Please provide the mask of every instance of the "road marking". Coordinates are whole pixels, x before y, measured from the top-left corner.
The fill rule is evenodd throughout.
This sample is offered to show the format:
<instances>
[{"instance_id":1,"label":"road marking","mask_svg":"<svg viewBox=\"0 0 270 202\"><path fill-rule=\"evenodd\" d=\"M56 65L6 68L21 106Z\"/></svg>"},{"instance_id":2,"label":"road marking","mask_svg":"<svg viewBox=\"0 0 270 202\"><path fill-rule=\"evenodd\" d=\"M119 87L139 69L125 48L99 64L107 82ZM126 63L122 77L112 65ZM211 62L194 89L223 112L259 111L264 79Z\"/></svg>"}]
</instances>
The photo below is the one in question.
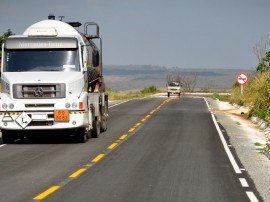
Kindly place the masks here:
<instances>
[{"instance_id":1,"label":"road marking","mask_svg":"<svg viewBox=\"0 0 270 202\"><path fill-rule=\"evenodd\" d=\"M122 140L124 139L129 135L125 134L123 135L118 139Z\"/></svg>"},{"instance_id":2,"label":"road marking","mask_svg":"<svg viewBox=\"0 0 270 202\"><path fill-rule=\"evenodd\" d=\"M141 123L137 123L134 127L135 128L141 125Z\"/></svg>"},{"instance_id":3,"label":"road marking","mask_svg":"<svg viewBox=\"0 0 270 202\"><path fill-rule=\"evenodd\" d=\"M104 157L105 154L99 154L99 155L95 157L92 161L92 163L96 163L97 162Z\"/></svg>"},{"instance_id":4,"label":"road marking","mask_svg":"<svg viewBox=\"0 0 270 202\"><path fill-rule=\"evenodd\" d=\"M237 174L241 174L245 169L240 169L236 162L236 161L233 156L227 144L223 134L218 124L214 114L211 113L212 118L215 126L217 130L223 145L229 159L234 169ZM251 191L246 191L246 193L251 202L259 202L257 198L253 192ZM249 187L249 186L245 178L239 178L240 182L243 188L244 187ZM204 98L204 99L206 103L209 110L210 110L210 107L205 97Z\"/></svg>"},{"instance_id":5,"label":"road marking","mask_svg":"<svg viewBox=\"0 0 270 202\"><path fill-rule=\"evenodd\" d=\"M236 161L233 156L227 144L222 132L221 131L221 130L214 115L212 114L211 113L212 119L217 130L220 138L222 142L224 148L231 163L234 169L237 174L241 174L242 172L236 162ZM209 109L209 105L205 97L203 98L206 103Z\"/></svg>"},{"instance_id":6,"label":"road marking","mask_svg":"<svg viewBox=\"0 0 270 202\"><path fill-rule=\"evenodd\" d=\"M60 186L52 186L52 187L40 194L34 198L32 199L37 200L42 200L43 199L54 192L60 188Z\"/></svg>"},{"instance_id":7,"label":"road marking","mask_svg":"<svg viewBox=\"0 0 270 202\"><path fill-rule=\"evenodd\" d=\"M76 178L77 177L82 173L86 171L86 168L82 168L78 170L69 176L69 178Z\"/></svg>"},{"instance_id":8,"label":"road marking","mask_svg":"<svg viewBox=\"0 0 270 202\"><path fill-rule=\"evenodd\" d=\"M134 131L136 129L134 128L130 128L128 132L130 133Z\"/></svg>"},{"instance_id":9,"label":"road marking","mask_svg":"<svg viewBox=\"0 0 270 202\"><path fill-rule=\"evenodd\" d=\"M112 108L116 106L120 105L129 101L131 100L127 100L122 102L109 106L108 108Z\"/></svg>"},{"instance_id":10,"label":"road marking","mask_svg":"<svg viewBox=\"0 0 270 202\"><path fill-rule=\"evenodd\" d=\"M245 178L239 178L240 182L243 188L244 187L249 187L249 186Z\"/></svg>"},{"instance_id":11,"label":"road marking","mask_svg":"<svg viewBox=\"0 0 270 202\"><path fill-rule=\"evenodd\" d=\"M112 143L107 149L111 150L112 149L117 146L118 143Z\"/></svg>"},{"instance_id":12,"label":"road marking","mask_svg":"<svg viewBox=\"0 0 270 202\"><path fill-rule=\"evenodd\" d=\"M249 191L246 191L246 193L249 198L251 202L259 202L259 201L253 192Z\"/></svg>"},{"instance_id":13,"label":"road marking","mask_svg":"<svg viewBox=\"0 0 270 202\"><path fill-rule=\"evenodd\" d=\"M211 115L216 128L218 132L220 138L222 142L224 148L231 163L234 169L237 174L241 174L242 173L233 156L227 144L222 132L221 131L216 120L214 115L213 114Z\"/></svg>"},{"instance_id":14,"label":"road marking","mask_svg":"<svg viewBox=\"0 0 270 202\"><path fill-rule=\"evenodd\" d=\"M59 186L52 186L52 187L48 189L40 194L33 198L33 200L41 200L58 190L61 187ZM91 167L93 165L92 163L96 163L102 159L105 155L106 154L99 154L93 159L92 159L91 163L84 165L87 167ZM69 176L69 178L73 178L78 177L81 173L85 172L85 171L90 168L81 168ZM128 134L124 134L114 143L111 144L108 148L108 149L112 149L120 142L128 136ZM111 108L129 101L131 100L128 100L111 106L108 108ZM141 120L141 122L147 121L145 120L150 117L149 113L146 117ZM169 101L164 101L158 108L158 109L164 105L164 104ZM136 128L132 128L127 132L133 132L135 129ZM1 148L7 144L2 144L4 145L0 145ZM142 123L137 123L136 126L138 126ZM157 111L155 110L151 111L153 112Z\"/></svg>"},{"instance_id":15,"label":"road marking","mask_svg":"<svg viewBox=\"0 0 270 202\"><path fill-rule=\"evenodd\" d=\"M156 110L153 110L149 113L152 114L156 112Z\"/></svg>"},{"instance_id":16,"label":"road marking","mask_svg":"<svg viewBox=\"0 0 270 202\"><path fill-rule=\"evenodd\" d=\"M0 147L2 147L6 146L6 144L2 144L1 146L0 144Z\"/></svg>"}]
</instances>

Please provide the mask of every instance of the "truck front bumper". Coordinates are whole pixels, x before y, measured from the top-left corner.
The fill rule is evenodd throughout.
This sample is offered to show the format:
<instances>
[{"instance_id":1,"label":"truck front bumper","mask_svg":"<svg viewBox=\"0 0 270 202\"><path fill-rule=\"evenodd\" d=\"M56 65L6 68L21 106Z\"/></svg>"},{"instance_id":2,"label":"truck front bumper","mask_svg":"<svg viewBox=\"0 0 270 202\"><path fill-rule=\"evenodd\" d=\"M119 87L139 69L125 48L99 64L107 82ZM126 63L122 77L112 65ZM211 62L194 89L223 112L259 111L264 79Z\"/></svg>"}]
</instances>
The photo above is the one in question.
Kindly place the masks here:
<instances>
[{"instance_id":1,"label":"truck front bumper","mask_svg":"<svg viewBox=\"0 0 270 202\"><path fill-rule=\"evenodd\" d=\"M89 122L88 111L69 111L68 116L68 121L55 121L54 111L50 111L34 112L31 111L27 112L18 112L4 111L0 111L0 128L6 130L48 130L63 129L67 129L87 127Z\"/></svg>"}]
</instances>

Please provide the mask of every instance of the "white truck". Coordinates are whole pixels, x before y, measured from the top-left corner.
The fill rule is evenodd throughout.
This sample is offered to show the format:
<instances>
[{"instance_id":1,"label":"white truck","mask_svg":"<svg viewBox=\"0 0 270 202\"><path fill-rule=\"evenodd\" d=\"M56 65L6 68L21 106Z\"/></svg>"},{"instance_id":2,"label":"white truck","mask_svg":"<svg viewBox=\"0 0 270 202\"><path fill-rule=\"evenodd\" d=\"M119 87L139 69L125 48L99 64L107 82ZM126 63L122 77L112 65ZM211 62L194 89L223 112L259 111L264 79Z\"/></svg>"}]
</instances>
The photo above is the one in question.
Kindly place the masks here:
<instances>
[{"instance_id":1,"label":"white truck","mask_svg":"<svg viewBox=\"0 0 270 202\"><path fill-rule=\"evenodd\" d=\"M28 27L22 35L16 35L8 37L2 47L1 81L2 89L0 96L0 127L2 135L2 139L4 143L12 143L16 138L31 137L36 135L43 131L55 131L59 134L64 131L69 132L74 136L78 142L84 142L91 137L97 138L100 133L107 130L108 105L108 95L105 91L105 85L102 73L102 41L99 35L99 27L96 23L90 22L84 24L84 33L78 32L76 28L82 24L78 22L64 22L56 20L54 16L49 16L49 19L38 22ZM92 35L88 34L89 27L96 32Z\"/></svg>"},{"instance_id":2,"label":"white truck","mask_svg":"<svg viewBox=\"0 0 270 202\"><path fill-rule=\"evenodd\" d=\"M177 81L169 81L167 85L167 94L169 98L171 94L177 94L180 98L181 90L181 83Z\"/></svg>"}]
</instances>

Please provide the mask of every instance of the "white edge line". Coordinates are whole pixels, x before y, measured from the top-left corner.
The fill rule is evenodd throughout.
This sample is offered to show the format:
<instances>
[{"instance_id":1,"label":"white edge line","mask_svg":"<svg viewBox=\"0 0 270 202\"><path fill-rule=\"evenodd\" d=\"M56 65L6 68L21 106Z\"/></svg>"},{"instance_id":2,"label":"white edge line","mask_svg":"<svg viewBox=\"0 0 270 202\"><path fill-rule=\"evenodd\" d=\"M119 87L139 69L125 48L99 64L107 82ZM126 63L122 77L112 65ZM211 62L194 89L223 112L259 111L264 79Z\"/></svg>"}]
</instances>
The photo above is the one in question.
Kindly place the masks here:
<instances>
[{"instance_id":1,"label":"white edge line","mask_svg":"<svg viewBox=\"0 0 270 202\"><path fill-rule=\"evenodd\" d=\"M251 202L259 202L259 201L253 192L249 191L246 191L246 193Z\"/></svg>"},{"instance_id":2,"label":"white edge line","mask_svg":"<svg viewBox=\"0 0 270 202\"><path fill-rule=\"evenodd\" d=\"M221 130L217 123L215 116L212 114L211 114L213 121L218 132L218 133L223 145L229 159L234 169L237 174L241 174L242 173L233 156L227 144L222 132L221 131ZM209 107L209 106L206 99L205 100L205 96L204 99L208 107Z\"/></svg>"},{"instance_id":3,"label":"white edge line","mask_svg":"<svg viewBox=\"0 0 270 202\"><path fill-rule=\"evenodd\" d=\"M112 108L119 105L127 102L131 100L127 100L110 106L107 108Z\"/></svg>"},{"instance_id":4,"label":"white edge line","mask_svg":"<svg viewBox=\"0 0 270 202\"><path fill-rule=\"evenodd\" d=\"M239 178L240 182L243 188L244 187L249 187L249 186L245 178Z\"/></svg>"}]
</instances>

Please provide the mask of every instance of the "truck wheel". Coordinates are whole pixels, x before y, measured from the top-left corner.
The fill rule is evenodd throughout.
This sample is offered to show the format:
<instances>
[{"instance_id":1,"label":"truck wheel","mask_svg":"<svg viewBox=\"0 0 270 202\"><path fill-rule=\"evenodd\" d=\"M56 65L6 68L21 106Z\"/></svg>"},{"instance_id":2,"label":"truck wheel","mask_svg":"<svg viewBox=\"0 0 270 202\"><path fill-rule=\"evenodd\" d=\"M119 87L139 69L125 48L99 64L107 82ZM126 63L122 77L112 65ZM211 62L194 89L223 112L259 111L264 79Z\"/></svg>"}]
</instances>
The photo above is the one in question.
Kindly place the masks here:
<instances>
[{"instance_id":1,"label":"truck wheel","mask_svg":"<svg viewBox=\"0 0 270 202\"><path fill-rule=\"evenodd\" d=\"M107 116L104 114L101 118L101 123L100 128L101 132L105 132L107 129Z\"/></svg>"},{"instance_id":2,"label":"truck wheel","mask_svg":"<svg viewBox=\"0 0 270 202\"><path fill-rule=\"evenodd\" d=\"M168 91L168 97L170 97L170 93Z\"/></svg>"},{"instance_id":3,"label":"truck wheel","mask_svg":"<svg viewBox=\"0 0 270 202\"><path fill-rule=\"evenodd\" d=\"M100 134L100 128L101 130L100 125L100 123L98 119L96 119L93 123L93 127L91 131L91 137L94 138L98 138Z\"/></svg>"},{"instance_id":4,"label":"truck wheel","mask_svg":"<svg viewBox=\"0 0 270 202\"><path fill-rule=\"evenodd\" d=\"M9 144L14 142L14 135L12 131L3 130L1 131L2 133L2 138L3 144Z\"/></svg>"},{"instance_id":5,"label":"truck wheel","mask_svg":"<svg viewBox=\"0 0 270 202\"><path fill-rule=\"evenodd\" d=\"M87 142L88 138L87 137L86 129L84 128L80 128L76 131L77 135L76 133L76 138L78 142L79 143L83 143Z\"/></svg>"}]
</instances>

